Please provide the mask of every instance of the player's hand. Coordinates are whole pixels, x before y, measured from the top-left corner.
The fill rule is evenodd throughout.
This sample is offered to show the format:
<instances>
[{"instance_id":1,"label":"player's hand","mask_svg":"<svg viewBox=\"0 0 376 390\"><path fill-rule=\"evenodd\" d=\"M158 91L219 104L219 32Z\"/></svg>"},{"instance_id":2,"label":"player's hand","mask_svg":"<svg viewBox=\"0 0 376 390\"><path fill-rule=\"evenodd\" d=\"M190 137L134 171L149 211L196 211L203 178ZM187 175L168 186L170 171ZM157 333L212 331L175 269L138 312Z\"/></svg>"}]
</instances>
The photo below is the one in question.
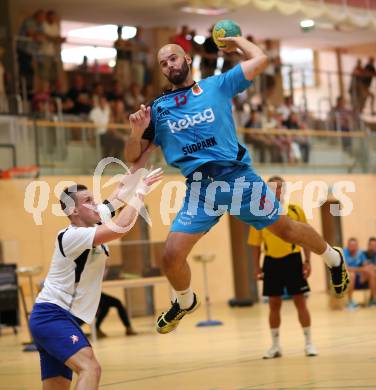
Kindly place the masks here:
<instances>
[{"instance_id":1,"label":"player's hand","mask_svg":"<svg viewBox=\"0 0 376 390\"><path fill-rule=\"evenodd\" d=\"M226 53L237 52L238 47L239 47L238 43L240 39L244 39L242 37L238 36L236 37L228 37L218 38L217 37L218 41L224 42L226 46L225 47L221 47L221 50Z\"/></svg>"},{"instance_id":2,"label":"player's hand","mask_svg":"<svg viewBox=\"0 0 376 390\"><path fill-rule=\"evenodd\" d=\"M307 262L304 262L303 265L303 275L304 279L306 279L310 276L311 272L311 264Z\"/></svg>"},{"instance_id":3,"label":"player's hand","mask_svg":"<svg viewBox=\"0 0 376 390\"><path fill-rule=\"evenodd\" d=\"M141 132L143 133L145 129L149 126L151 118L151 108L150 106L146 107L145 105L141 105L139 110L129 116L130 124L133 132Z\"/></svg>"},{"instance_id":4,"label":"player's hand","mask_svg":"<svg viewBox=\"0 0 376 390\"><path fill-rule=\"evenodd\" d=\"M264 276L264 274L261 268L256 268L255 271L255 276L256 280L263 280Z\"/></svg>"}]
</instances>

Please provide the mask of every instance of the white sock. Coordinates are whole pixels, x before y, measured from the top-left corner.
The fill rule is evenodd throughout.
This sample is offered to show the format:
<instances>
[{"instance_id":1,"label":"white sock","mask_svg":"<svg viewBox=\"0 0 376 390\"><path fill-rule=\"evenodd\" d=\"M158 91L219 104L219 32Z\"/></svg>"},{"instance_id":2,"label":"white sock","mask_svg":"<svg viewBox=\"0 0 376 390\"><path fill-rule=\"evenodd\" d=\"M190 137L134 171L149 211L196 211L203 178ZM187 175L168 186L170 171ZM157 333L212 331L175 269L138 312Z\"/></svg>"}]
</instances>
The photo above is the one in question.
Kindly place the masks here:
<instances>
[{"instance_id":1,"label":"white sock","mask_svg":"<svg viewBox=\"0 0 376 390\"><path fill-rule=\"evenodd\" d=\"M279 347L279 328L271 328L272 344L273 347Z\"/></svg>"},{"instance_id":2,"label":"white sock","mask_svg":"<svg viewBox=\"0 0 376 390\"><path fill-rule=\"evenodd\" d=\"M328 244L326 249L321 255L323 258L328 267L335 267L340 265L341 259L339 253L335 250Z\"/></svg>"},{"instance_id":3,"label":"white sock","mask_svg":"<svg viewBox=\"0 0 376 390\"><path fill-rule=\"evenodd\" d=\"M303 327L303 331L305 338L305 345L309 345L312 344L311 333L311 328L309 327Z\"/></svg>"},{"instance_id":4,"label":"white sock","mask_svg":"<svg viewBox=\"0 0 376 390\"><path fill-rule=\"evenodd\" d=\"M191 287L189 287L189 288L183 291L176 291L177 299L181 309L186 309L193 305L194 300L194 296Z\"/></svg>"}]
</instances>

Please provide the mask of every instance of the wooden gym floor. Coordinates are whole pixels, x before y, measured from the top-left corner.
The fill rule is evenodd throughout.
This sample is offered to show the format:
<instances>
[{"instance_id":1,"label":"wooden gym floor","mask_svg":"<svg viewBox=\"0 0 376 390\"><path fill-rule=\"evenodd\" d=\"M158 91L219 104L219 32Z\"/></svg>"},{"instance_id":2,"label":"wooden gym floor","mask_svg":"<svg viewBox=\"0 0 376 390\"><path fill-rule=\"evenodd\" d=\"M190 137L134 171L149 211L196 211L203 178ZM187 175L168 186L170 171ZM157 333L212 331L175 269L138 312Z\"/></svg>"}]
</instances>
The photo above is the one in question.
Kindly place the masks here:
<instances>
[{"instance_id":1,"label":"wooden gym floor","mask_svg":"<svg viewBox=\"0 0 376 390\"><path fill-rule=\"evenodd\" d=\"M140 336L125 337L121 326L112 311L102 327L109 337L98 341L95 346L95 353L102 366L102 376L100 389L117 390L263 390L306 390L310 389L333 390L347 390L376 389L376 308L363 308L356 311L331 311L328 307L328 298L323 294L314 294L309 300L313 321L313 340L320 353L318 357L306 358L303 353L303 338L292 302L284 302L281 333L281 340L284 357L266 361L261 359L262 353L271 345L267 323L267 304L260 304L251 308L231 309L225 305L214 305L213 317L224 322L224 326L211 328L196 328L195 323L204 318L205 313L203 308L185 319L174 334L160 335L155 332L153 318L134 319L133 323ZM28 336L24 330L15 336L7 328L0 339L0 390L29 390L40 389L38 353L21 353L21 344Z\"/></svg>"}]
</instances>

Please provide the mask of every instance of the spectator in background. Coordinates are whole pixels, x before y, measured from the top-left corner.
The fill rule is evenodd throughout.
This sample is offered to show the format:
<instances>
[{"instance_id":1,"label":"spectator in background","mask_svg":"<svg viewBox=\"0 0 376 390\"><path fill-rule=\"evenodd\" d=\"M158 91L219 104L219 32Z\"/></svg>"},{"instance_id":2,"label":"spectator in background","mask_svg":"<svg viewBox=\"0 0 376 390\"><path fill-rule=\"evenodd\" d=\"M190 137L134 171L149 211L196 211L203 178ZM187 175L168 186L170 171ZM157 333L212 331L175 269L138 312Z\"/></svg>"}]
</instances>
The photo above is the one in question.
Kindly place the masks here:
<instances>
[{"instance_id":1,"label":"spectator in background","mask_svg":"<svg viewBox=\"0 0 376 390\"><path fill-rule=\"evenodd\" d=\"M349 91L350 96L351 100L352 109L358 114L362 112L364 106L365 98L364 87L363 83L364 69L363 70L361 59L358 59L354 68L351 75L351 79Z\"/></svg>"},{"instance_id":2,"label":"spectator in background","mask_svg":"<svg viewBox=\"0 0 376 390\"><path fill-rule=\"evenodd\" d=\"M108 336L100 329L101 325L108 313L110 308L113 307L117 309L118 315L126 330L126 335L129 336L137 335L131 324L129 317L125 308L120 300L114 297L109 295L102 292L101 295L97 313L96 316L96 326L97 334L98 338L103 338Z\"/></svg>"},{"instance_id":3,"label":"spectator in background","mask_svg":"<svg viewBox=\"0 0 376 390\"><path fill-rule=\"evenodd\" d=\"M49 81L44 81L38 88L38 89L34 94L32 100L32 110L34 113L43 114L42 116L47 116L49 113L57 111L52 98L50 90L50 85Z\"/></svg>"},{"instance_id":4,"label":"spectator in background","mask_svg":"<svg viewBox=\"0 0 376 390\"><path fill-rule=\"evenodd\" d=\"M89 69L88 58L85 54L83 57L82 63L81 64L77 66L77 70L83 72L87 72Z\"/></svg>"},{"instance_id":5,"label":"spectator in background","mask_svg":"<svg viewBox=\"0 0 376 390\"><path fill-rule=\"evenodd\" d=\"M0 113L5 113L9 111L8 102L6 93L6 89L5 85L6 77L5 69L2 60L3 60L4 52L4 48L0 46Z\"/></svg>"},{"instance_id":6,"label":"spectator in background","mask_svg":"<svg viewBox=\"0 0 376 390\"><path fill-rule=\"evenodd\" d=\"M348 293L348 299L347 308L352 309L358 307L358 304L353 301L353 293L355 288L362 288L368 284L371 291L371 296L372 298L371 305L376 307L376 276L373 265L368 263L364 253L359 248L358 240L355 238L350 238L344 251L345 262L346 262L350 276L350 283Z\"/></svg>"},{"instance_id":7,"label":"spectator in background","mask_svg":"<svg viewBox=\"0 0 376 390\"><path fill-rule=\"evenodd\" d=\"M78 115L84 114L88 114L92 107L90 99L90 93L85 84L84 78L81 75L77 74L74 77L73 85L67 93L67 97L70 101L71 108L66 112L68 113Z\"/></svg>"},{"instance_id":8,"label":"spectator in background","mask_svg":"<svg viewBox=\"0 0 376 390\"><path fill-rule=\"evenodd\" d=\"M116 56L115 77L120 83L122 89L128 88L131 83L132 76L131 73L131 68L132 54L133 46L131 40L126 40L122 38L122 26L118 26L117 30L118 38L114 43L114 46L116 50Z\"/></svg>"},{"instance_id":9,"label":"spectator in background","mask_svg":"<svg viewBox=\"0 0 376 390\"><path fill-rule=\"evenodd\" d=\"M33 64L34 57L36 56L42 42L45 38L43 30L43 23L45 19L45 14L43 10L37 10L32 17L25 19L21 25L18 33L17 48L17 55L20 77L25 80L28 93L31 94L34 88L34 80L35 70Z\"/></svg>"},{"instance_id":10,"label":"spectator in background","mask_svg":"<svg viewBox=\"0 0 376 390\"><path fill-rule=\"evenodd\" d=\"M369 263L370 263L376 266L376 237L370 237L368 241L368 246L367 250L363 252L365 257Z\"/></svg>"},{"instance_id":11,"label":"spectator in background","mask_svg":"<svg viewBox=\"0 0 376 390\"><path fill-rule=\"evenodd\" d=\"M290 140L292 141L291 146L292 158L296 162L302 161L308 163L309 159L310 145L308 138L303 136L295 136ZM289 129L296 130L303 129L304 125L300 119L297 113L293 111L291 111L287 119L282 122Z\"/></svg>"},{"instance_id":12,"label":"spectator in background","mask_svg":"<svg viewBox=\"0 0 376 390\"><path fill-rule=\"evenodd\" d=\"M193 37L190 33L189 29L187 25L183 25L180 32L171 38L171 43L181 46L188 55L192 55L192 43Z\"/></svg>"},{"instance_id":13,"label":"spectator in background","mask_svg":"<svg viewBox=\"0 0 376 390\"><path fill-rule=\"evenodd\" d=\"M341 96L338 96L336 102L336 106L331 110L330 115L330 121L333 129L344 132L349 132L353 125L353 112L346 107L345 99ZM342 137L342 141L343 149L348 152L351 152L352 146L352 141L350 137Z\"/></svg>"},{"instance_id":14,"label":"spectator in background","mask_svg":"<svg viewBox=\"0 0 376 390\"><path fill-rule=\"evenodd\" d=\"M366 101L368 97L370 98L371 102L371 111L372 115L376 115L375 108L375 98L374 94L370 91L370 89L372 82L374 76L376 76L376 70L374 64L374 57L370 57L368 61L363 70L363 76L362 80L364 91L365 97L364 106L366 103Z\"/></svg>"},{"instance_id":15,"label":"spectator in background","mask_svg":"<svg viewBox=\"0 0 376 390\"><path fill-rule=\"evenodd\" d=\"M133 77L132 78L141 88L144 86L146 74L147 64L147 57L149 50L147 45L142 38L143 31L142 27L138 26L137 29L136 36L130 40L133 46L132 63L132 73Z\"/></svg>"},{"instance_id":16,"label":"spectator in background","mask_svg":"<svg viewBox=\"0 0 376 390\"><path fill-rule=\"evenodd\" d=\"M52 83L56 82L59 77L62 70L61 55L61 43L65 41L65 39L61 37L60 27L60 23L57 15L55 11L51 10L46 13L46 19L43 25L43 31L46 37L46 41L43 43L45 55L46 62L46 66L48 69L48 80Z\"/></svg>"},{"instance_id":17,"label":"spectator in background","mask_svg":"<svg viewBox=\"0 0 376 390\"><path fill-rule=\"evenodd\" d=\"M98 105L96 106L90 111L89 118L97 127L97 135L99 138L102 150L102 157L113 157L123 159L124 144L124 136L115 129L108 129L108 124L110 123L111 115L111 111L110 106L105 96L100 96L98 101Z\"/></svg>"},{"instance_id":18,"label":"spectator in background","mask_svg":"<svg viewBox=\"0 0 376 390\"><path fill-rule=\"evenodd\" d=\"M273 47L273 42L269 39L265 41L265 53L268 57L269 61L267 67L261 75L261 91L263 102L267 102L270 97L273 93L275 89L276 85L276 79L277 75L280 70L281 61L279 55L279 50Z\"/></svg>"},{"instance_id":19,"label":"spectator in background","mask_svg":"<svg viewBox=\"0 0 376 390\"><path fill-rule=\"evenodd\" d=\"M119 80L114 80L112 86L112 87L108 93L107 94L107 98L110 103L118 101L124 101L124 91L122 85Z\"/></svg>"},{"instance_id":20,"label":"spectator in background","mask_svg":"<svg viewBox=\"0 0 376 390\"><path fill-rule=\"evenodd\" d=\"M134 112L138 110L141 104L145 103L145 98L142 94L140 85L135 82L131 84L130 89L126 92L125 97L126 109L130 112Z\"/></svg>"},{"instance_id":21,"label":"spectator in background","mask_svg":"<svg viewBox=\"0 0 376 390\"><path fill-rule=\"evenodd\" d=\"M219 50L212 37L211 33L213 26L209 30L210 35L206 38L201 50L201 60L200 65L201 77L204 78L214 75L214 73L217 67L218 54Z\"/></svg>"},{"instance_id":22,"label":"spectator in background","mask_svg":"<svg viewBox=\"0 0 376 390\"><path fill-rule=\"evenodd\" d=\"M295 113L299 112L297 107L293 105L293 101L292 96L285 96L282 104L277 108L277 112L282 116L282 123L285 127L289 128L288 120L290 116L291 113Z\"/></svg>"},{"instance_id":23,"label":"spectator in background","mask_svg":"<svg viewBox=\"0 0 376 390\"><path fill-rule=\"evenodd\" d=\"M102 84L99 82L95 82L97 83L94 83L93 87L92 102L93 106L98 106L100 97L104 96L105 94L104 88Z\"/></svg>"}]
</instances>

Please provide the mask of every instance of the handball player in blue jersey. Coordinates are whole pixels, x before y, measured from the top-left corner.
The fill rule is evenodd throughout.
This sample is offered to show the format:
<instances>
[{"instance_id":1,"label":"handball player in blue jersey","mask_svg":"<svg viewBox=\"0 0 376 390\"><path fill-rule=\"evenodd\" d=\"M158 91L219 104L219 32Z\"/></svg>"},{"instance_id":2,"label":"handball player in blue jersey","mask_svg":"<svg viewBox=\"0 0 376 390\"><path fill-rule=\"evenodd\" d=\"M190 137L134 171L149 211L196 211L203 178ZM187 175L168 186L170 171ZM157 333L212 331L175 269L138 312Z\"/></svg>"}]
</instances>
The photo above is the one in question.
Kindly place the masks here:
<instances>
[{"instance_id":1,"label":"handball player in blue jersey","mask_svg":"<svg viewBox=\"0 0 376 390\"><path fill-rule=\"evenodd\" d=\"M252 168L252 161L247 148L238 142L232 114L232 100L234 96L250 87L252 80L266 68L268 61L267 57L260 48L243 37L229 37L221 39L226 43L225 52L237 51L243 55L243 60L229 71L195 82L192 76L192 60L180 46L172 44L165 45L158 51L158 61L162 72L172 85L172 89L158 97L147 107L142 105L138 111L130 115L131 135L126 146L126 157L129 162L136 161L150 145L160 147L168 164L178 168L186 178L186 196L182 207L172 224L163 256L163 269L176 293L176 298L168 311L161 314L157 321L157 332L167 333L175 329L182 318L197 309L200 301L191 288L191 272L186 258L198 240L214 226L226 211L257 229L267 228L283 240L302 246L322 256L330 271L332 286L336 296L342 296L348 287L348 275L341 251L328 245L313 228L306 224L295 221L282 214L280 206L273 193Z\"/></svg>"}]
</instances>

